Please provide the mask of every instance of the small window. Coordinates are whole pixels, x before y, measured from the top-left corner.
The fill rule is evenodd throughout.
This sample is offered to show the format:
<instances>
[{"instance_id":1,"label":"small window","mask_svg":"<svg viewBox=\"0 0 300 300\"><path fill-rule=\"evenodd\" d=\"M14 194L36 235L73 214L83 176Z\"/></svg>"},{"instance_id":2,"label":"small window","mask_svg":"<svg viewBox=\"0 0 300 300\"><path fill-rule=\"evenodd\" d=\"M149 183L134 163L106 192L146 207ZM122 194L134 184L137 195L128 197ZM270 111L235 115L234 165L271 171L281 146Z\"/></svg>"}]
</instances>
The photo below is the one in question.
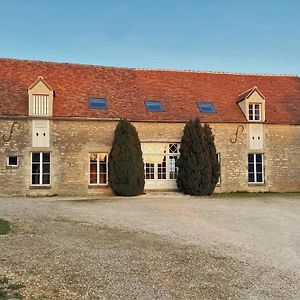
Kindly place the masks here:
<instances>
[{"instance_id":1,"label":"small window","mask_svg":"<svg viewBox=\"0 0 300 300\"><path fill-rule=\"evenodd\" d=\"M216 111L215 107L213 103L205 102L197 102L199 110L201 111L199 112L208 113L216 113Z\"/></svg>"},{"instance_id":2,"label":"small window","mask_svg":"<svg viewBox=\"0 0 300 300\"><path fill-rule=\"evenodd\" d=\"M107 100L104 98L89 98L89 108L96 109L106 109L107 107Z\"/></svg>"},{"instance_id":3,"label":"small window","mask_svg":"<svg viewBox=\"0 0 300 300\"><path fill-rule=\"evenodd\" d=\"M107 185L108 183L108 154L106 153L90 153L90 185Z\"/></svg>"},{"instance_id":4,"label":"small window","mask_svg":"<svg viewBox=\"0 0 300 300\"><path fill-rule=\"evenodd\" d=\"M7 158L7 166L12 167L18 167L18 156L14 155L8 155Z\"/></svg>"},{"instance_id":5,"label":"small window","mask_svg":"<svg viewBox=\"0 0 300 300\"><path fill-rule=\"evenodd\" d=\"M251 103L249 105L249 120L254 121L260 121L261 119L261 104L257 104Z\"/></svg>"},{"instance_id":6,"label":"small window","mask_svg":"<svg viewBox=\"0 0 300 300\"><path fill-rule=\"evenodd\" d=\"M160 101L153 101L148 100L146 101L145 102L146 107L148 111L149 112L162 112L164 111L162 105Z\"/></svg>"},{"instance_id":7,"label":"small window","mask_svg":"<svg viewBox=\"0 0 300 300\"><path fill-rule=\"evenodd\" d=\"M264 169L263 154L248 154L248 182L251 183L264 183Z\"/></svg>"}]
</instances>

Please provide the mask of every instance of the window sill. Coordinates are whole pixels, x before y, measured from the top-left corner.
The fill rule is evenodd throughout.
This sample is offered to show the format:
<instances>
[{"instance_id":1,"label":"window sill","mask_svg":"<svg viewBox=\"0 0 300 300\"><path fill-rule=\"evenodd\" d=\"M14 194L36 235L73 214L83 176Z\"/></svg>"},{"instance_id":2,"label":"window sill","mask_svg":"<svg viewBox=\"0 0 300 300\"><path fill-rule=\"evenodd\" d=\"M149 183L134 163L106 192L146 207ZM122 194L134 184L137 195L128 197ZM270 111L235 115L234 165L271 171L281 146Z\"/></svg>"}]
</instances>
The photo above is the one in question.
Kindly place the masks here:
<instances>
[{"instance_id":1,"label":"window sill","mask_svg":"<svg viewBox=\"0 0 300 300\"><path fill-rule=\"evenodd\" d=\"M31 184L30 189L51 189L51 185L32 185Z\"/></svg>"},{"instance_id":2,"label":"window sill","mask_svg":"<svg viewBox=\"0 0 300 300\"><path fill-rule=\"evenodd\" d=\"M108 186L108 184L97 184L93 185L89 184L88 188L91 189L103 188L107 188Z\"/></svg>"},{"instance_id":3,"label":"window sill","mask_svg":"<svg viewBox=\"0 0 300 300\"><path fill-rule=\"evenodd\" d=\"M259 183L252 183L248 182L248 186L261 186L265 185L265 182Z\"/></svg>"}]
</instances>

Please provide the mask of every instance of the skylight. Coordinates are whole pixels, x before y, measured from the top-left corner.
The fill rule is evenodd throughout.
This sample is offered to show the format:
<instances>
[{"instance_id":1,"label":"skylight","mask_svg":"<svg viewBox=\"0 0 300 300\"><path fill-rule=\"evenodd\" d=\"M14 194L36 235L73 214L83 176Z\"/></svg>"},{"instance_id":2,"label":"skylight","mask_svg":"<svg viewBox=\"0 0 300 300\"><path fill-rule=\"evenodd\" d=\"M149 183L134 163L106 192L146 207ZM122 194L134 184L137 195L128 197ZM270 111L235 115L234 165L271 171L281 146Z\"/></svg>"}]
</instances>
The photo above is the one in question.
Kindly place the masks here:
<instances>
[{"instance_id":1,"label":"skylight","mask_svg":"<svg viewBox=\"0 0 300 300\"><path fill-rule=\"evenodd\" d=\"M89 108L96 109L106 109L107 107L107 100L104 98L96 98L90 97L89 100Z\"/></svg>"},{"instance_id":2,"label":"skylight","mask_svg":"<svg viewBox=\"0 0 300 300\"><path fill-rule=\"evenodd\" d=\"M162 112L164 111L162 105L160 101L148 100L146 101L145 102L146 107L148 111L149 112Z\"/></svg>"},{"instance_id":3,"label":"skylight","mask_svg":"<svg viewBox=\"0 0 300 300\"><path fill-rule=\"evenodd\" d=\"M199 112L208 113L215 113L217 112L215 107L213 103L207 102L197 102L199 110L201 111Z\"/></svg>"}]
</instances>

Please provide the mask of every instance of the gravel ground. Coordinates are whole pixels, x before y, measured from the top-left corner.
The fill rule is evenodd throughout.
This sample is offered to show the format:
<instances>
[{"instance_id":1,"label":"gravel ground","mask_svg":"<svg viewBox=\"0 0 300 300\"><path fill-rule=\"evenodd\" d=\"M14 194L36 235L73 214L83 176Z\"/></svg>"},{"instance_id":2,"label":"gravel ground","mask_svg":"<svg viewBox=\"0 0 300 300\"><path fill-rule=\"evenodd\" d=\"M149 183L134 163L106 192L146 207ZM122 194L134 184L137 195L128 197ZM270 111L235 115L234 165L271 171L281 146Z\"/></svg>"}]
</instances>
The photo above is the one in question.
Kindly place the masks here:
<instances>
[{"instance_id":1,"label":"gravel ground","mask_svg":"<svg viewBox=\"0 0 300 300\"><path fill-rule=\"evenodd\" d=\"M169 193L167 194L153 194L130 198L113 197L107 198L0 198L0 217L12 221L13 231L10 235L0 236L0 292L1 290L1 278L7 277L11 284L19 284L21 293L25 299L300 299L300 194L241 196L223 197L219 196L198 198Z\"/></svg>"}]
</instances>

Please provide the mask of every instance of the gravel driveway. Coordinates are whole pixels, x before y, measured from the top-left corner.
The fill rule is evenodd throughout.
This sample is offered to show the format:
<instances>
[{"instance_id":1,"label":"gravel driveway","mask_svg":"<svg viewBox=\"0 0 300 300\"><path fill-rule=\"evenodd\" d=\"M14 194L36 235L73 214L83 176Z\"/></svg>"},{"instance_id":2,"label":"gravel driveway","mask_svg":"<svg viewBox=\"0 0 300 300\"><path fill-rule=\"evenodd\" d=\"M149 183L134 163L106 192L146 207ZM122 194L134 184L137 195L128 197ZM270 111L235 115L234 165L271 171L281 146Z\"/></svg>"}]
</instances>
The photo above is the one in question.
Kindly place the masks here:
<instances>
[{"instance_id":1,"label":"gravel driveway","mask_svg":"<svg viewBox=\"0 0 300 300\"><path fill-rule=\"evenodd\" d=\"M13 225L13 233L6 236L0 236L0 278L8 278L12 284L22 284L21 293L25 299L283 299L300 299L300 194L277 194L249 196L241 195L205 197L192 197L174 193L144 195L132 198L111 197L103 198L0 198L0 217L11 221Z\"/></svg>"}]
</instances>

